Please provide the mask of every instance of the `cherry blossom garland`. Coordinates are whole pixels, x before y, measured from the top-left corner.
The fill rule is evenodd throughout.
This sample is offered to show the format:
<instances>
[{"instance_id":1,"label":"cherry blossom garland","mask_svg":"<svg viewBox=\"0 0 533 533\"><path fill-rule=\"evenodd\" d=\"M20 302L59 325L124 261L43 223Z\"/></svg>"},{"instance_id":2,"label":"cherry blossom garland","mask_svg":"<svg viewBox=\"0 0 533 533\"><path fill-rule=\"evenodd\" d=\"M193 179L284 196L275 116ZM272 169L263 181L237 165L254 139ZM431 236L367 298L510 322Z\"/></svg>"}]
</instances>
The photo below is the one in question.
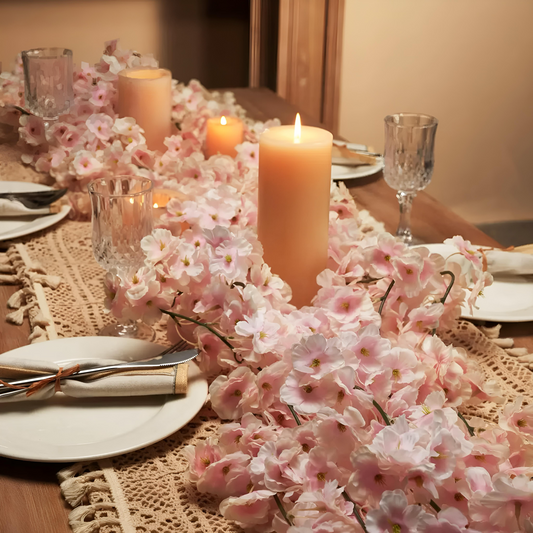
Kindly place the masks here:
<instances>
[{"instance_id":1,"label":"cherry blossom garland","mask_svg":"<svg viewBox=\"0 0 533 533\"><path fill-rule=\"evenodd\" d=\"M122 277L106 276L106 305L115 316L154 322L169 314L168 337L175 343L181 336L200 348L200 368L214 378L209 388L213 408L224 421L218 435L185 450L190 461L189 476L199 491L221 496L221 514L252 530L296 533L377 532L508 532L533 530L533 485L531 481L533 409L518 397L514 403L503 406L497 427L477 419L466 420L456 411L465 405L499 399L496 384L484 381L481 373L464 351L444 344L434 333L438 326L451 326L459 316L462 303L472 305L492 279L483 269L481 254L459 236L451 240L469 267L399 243L390 234L367 231L346 187L332 185L328 268L318 276L320 289L311 306L297 309L290 304L290 288L265 265L255 229L257 217L257 136L268 124L248 124L246 140L235 159L217 155L206 161L201 151L206 117L223 112L243 116L229 95L214 98L193 81L188 87L175 85L173 116L182 131L168 140L166 154L147 152L141 130L129 119L117 119L112 108L117 73L122 67L153 63L152 58L118 50L112 41L96 68L83 64L77 79L75 110L44 134L35 117L21 117L21 137L30 149L25 160L75 191L81 192L86 181L111 172L147 175L158 185L178 189L184 197L170 201L160 227L141 242L146 255L145 266ZM20 75L2 76L2 103L20 104ZM447 284L441 273L447 272L456 281Z\"/></svg>"},{"instance_id":2,"label":"cherry blossom garland","mask_svg":"<svg viewBox=\"0 0 533 533\"><path fill-rule=\"evenodd\" d=\"M246 118L244 110L238 106L232 93L210 93L198 82L193 80L186 86L173 80L172 85L173 108L171 117L176 126L175 134L165 141L167 149L164 153L148 150L142 128L132 118L119 118L116 112L118 75L122 69L142 66L157 67L158 63L152 56L118 49L116 40L105 43L105 51L99 63L93 66L83 62L74 75L74 103L68 114L63 115L46 130L43 120L24 110L24 80L20 55L13 73L0 73L0 124L19 125L20 144L24 150L22 161L35 167L37 171L49 174L55 179L58 187L68 187L73 216L86 219L90 213L90 203L86 190L88 182L97 178L112 175L137 175L151 178L156 186L176 186L174 176L181 172L193 175L199 172L199 158L205 138L206 122L209 117L224 115L239 116L245 123L244 134L246 142L241 146L241 158L245 160L254 157L253 143L257 142L258 136L268 125L280 125L278 120L257 123ZM186 159L185 168L181 168Z\"/></svg>"}]
</instances>

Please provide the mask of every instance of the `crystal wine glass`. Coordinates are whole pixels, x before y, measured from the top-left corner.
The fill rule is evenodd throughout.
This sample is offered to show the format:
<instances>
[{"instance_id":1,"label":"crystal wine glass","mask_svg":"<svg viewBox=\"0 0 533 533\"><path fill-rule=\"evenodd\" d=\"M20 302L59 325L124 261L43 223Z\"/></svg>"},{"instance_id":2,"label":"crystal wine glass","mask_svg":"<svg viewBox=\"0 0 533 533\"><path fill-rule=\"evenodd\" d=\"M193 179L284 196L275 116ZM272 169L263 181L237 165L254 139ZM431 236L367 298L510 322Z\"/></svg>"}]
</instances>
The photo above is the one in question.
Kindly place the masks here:
<instances>
[{"instance_id":1,"label":"crystal wine glass","mask_svg":"<svg viewBox=\"0 0 533 533\"><path fill-rule=\"evenodd\" d=\"M429 115L408 113L399 113L385 117L384 178L388 185L397 191L397 196L400 207L400 220L396 235L407 244L414 244L411 228L411 213L412 203L417 193L428 185L432 176L434 164L434 147L435 135L438 123L437 119Z\"/></svg>"},{"instance_id":2,"label":"crystal wine glass","mask_svg":"<svg viewBox=\"0 0 533 533\"><path fill-rule=\"evenodd\" d=\"M43 118L46 126L57 119L62 114L67 113L73 102L73 70L72 51L64 48L38 48L22 52L25 88L25 100L27 108L35 115Z\"/></svg>"},{"instance_id":3,"label":"crystal wine glass","mask_svg":"<svg viewBox=\"0 0 533 533\"><path fill-rule=\"evenodd\" d=\"M114 177L97 179L89 183L88 187L92 209L92 237L93 251L96 261L105 269L123 279L132 270L143 266L145 257L141 247L141 239L151 233L153 225L152 206L152 181L146 178L129 176ZM99 335L152 339L154 335L153 329L146 325L129 320L124 320L109 325L100 330Z\"/></svg>"}]
</instances>

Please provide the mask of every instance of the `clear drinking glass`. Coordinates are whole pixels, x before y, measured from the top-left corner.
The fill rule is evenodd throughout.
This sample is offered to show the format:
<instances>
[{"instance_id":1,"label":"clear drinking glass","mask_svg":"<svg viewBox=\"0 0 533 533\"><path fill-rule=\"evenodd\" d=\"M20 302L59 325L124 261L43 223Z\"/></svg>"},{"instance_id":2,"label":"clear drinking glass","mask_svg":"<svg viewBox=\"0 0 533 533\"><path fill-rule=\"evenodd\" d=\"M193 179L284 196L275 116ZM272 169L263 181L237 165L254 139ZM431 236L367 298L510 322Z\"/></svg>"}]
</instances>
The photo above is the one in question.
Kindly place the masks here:
<instances>
[{"instance_id":1,"label":"clear drinking glass","mask_svg":"<svg viewBox=\"0 0 533 533\"><path fill-rule=\"evenodd\" d=\"M151 233L153 227L152 204L152 181L143 177L120 176L109 178L100 178L89 183L88 187L92 209L92 237L93 251L96 261L106 270L123 278L132 270L143 267L145 256L141 248L141 239ZM119 336L152 339L155 333L149 326L129 320L124 320L118 323L108 325L100 331L98 335Z\"/></svg>"},{"instance_id":2,"label":"clear drinking glass","mask_svg":"<svg viewBox=\"0 0 533 533\"><path fill-rule=\"evenodd\" d=\"M397 191L397 196L400 207L400 220L396 235L408 244L414 244L411 228L411 213L412 203L417 193L428 185L432 176L434 164L434 144L438 120L434 117L422 114L403 113L385 116L384 178L388 185Z\"/></svg>"},{"instance_id":3,"label":"clear drinking glass","mask_svg":"<svg viewBox=\"0 0 533 533\"><path fill-rule=\"evenodd\" d=\"M67 113L73 102L73 70L72 51L64 48L38 48L22 52L25 86L25 100L27 108L35 115L43 118L47 125L57 119L59 115Z\"/></svg>"}]
</instances>

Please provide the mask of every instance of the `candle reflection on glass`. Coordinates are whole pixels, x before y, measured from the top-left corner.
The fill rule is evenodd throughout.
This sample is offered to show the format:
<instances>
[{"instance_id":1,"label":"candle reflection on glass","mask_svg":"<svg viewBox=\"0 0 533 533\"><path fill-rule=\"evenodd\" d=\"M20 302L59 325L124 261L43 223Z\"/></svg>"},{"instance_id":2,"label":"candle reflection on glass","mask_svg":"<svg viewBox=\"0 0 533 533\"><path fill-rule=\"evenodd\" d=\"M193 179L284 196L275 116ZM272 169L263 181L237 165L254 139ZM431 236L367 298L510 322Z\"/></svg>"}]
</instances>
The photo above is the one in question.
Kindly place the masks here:
<instances>
[{"instance_id":1,"label":"candle reflection on glass","mask_svg":"<svg viewBox=\"0 0 533 533\"><path fill-rule=\"evenodd\" d=\"M283 126L270 128L261 135L259 151L258 232L259 239L263 245L265 262L271 267L273 273L278 275L291 286L293 294L292 303L298 307L310 304L318 289L316 276L327 267L331 168L332 134L324 129L300 125L299 114L294 126Z\"/></svg>"}]
</instances>

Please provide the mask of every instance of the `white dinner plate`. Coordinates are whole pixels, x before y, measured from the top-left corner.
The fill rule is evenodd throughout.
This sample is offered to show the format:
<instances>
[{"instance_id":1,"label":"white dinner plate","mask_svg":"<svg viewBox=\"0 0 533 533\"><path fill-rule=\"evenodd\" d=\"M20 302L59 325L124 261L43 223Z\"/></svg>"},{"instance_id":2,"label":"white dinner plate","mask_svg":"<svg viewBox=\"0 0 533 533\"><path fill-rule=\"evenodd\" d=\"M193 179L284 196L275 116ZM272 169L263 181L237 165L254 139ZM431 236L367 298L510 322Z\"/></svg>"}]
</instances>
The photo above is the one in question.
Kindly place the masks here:
<instances>
[{"instance_id":1,"label":"white dinner plate","mask_svg":"<svg viewBox=\"0 0 533 533\"><path fill-rule=\"evenodd\" d=\"M105 458L136 450L162 440L187 424L201 409L206 399L208 390L207 382L194 362L189 362L189 387L186 395L174 396L168 395L114 398L74 398L58 393L51 399L40 401L25 401L0 404L0 455L16 459L45 462L70 462ZM9 354L14 356L55 362L64 366L75 362L98 359L117 359L127 361L146 359L161 352L163 347L142 340L110 337L74 337L34 344L14 350Z\"/></svg>"},{"instance_id":2,"label":"white dinner plate","mask_svg":"<svg viewBox=\"0 0 533 533\"><path fill-rule=\"evenodd\" d=\"M47 215L15 217L0 217L0 241L17 238L42 230L55 224L64 218L71 211L69 206L64 205L59 213ZM44 185L28 182L4 181L0 181L0 193L11 192L27 192L51 190L52 188Z\"/></svg>"},{"instance_id":3,"label":"white dinner plate","mask_svg":"<svg viewBox=\"0 0 533 533\"><path fill-rule=\"evenodd\" d=\"M379 158L378 162L374 165L366 165L352 166L337 164L335 164L335 159L333 160L332 171L332 180L342 180L366 177L378 173L383 169L384 165L383 159ZM352 150L367 150L367 146L362 144L346 143L335 140L334 143L338 145L343 145Z\"/></svg>"},{"instance_id":4,"label":"white dinner plate","mask_svg":"<svg viewBox=\"0 0 533 533\"><path fill-rule=\"evenodd\" d=\"M463 306L461 316L465 318L498 322L520 322L533 321L533 276L507 276L495 275L493 284L483 290L484 295L477 298L476 307L471 313L468 306ZM428 244L423 246L429 249L431 253L436 253L446 258L459 251L453 246L445 244Z\"/></svg>"}]
</instances>

